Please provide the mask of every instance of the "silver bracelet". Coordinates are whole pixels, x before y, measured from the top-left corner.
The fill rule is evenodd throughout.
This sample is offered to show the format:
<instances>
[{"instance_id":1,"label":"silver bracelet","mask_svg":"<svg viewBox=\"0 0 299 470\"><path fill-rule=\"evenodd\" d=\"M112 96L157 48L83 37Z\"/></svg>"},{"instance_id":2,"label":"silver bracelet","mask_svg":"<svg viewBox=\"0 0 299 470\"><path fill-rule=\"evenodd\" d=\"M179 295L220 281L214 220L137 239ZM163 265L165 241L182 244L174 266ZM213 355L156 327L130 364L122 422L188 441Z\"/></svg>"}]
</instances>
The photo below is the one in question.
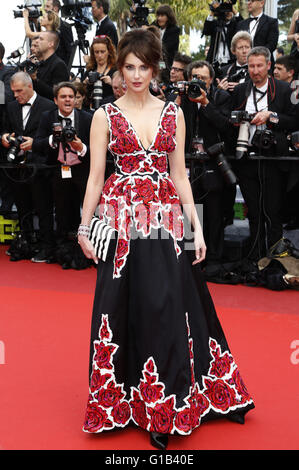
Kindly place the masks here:
<instances>
[{"instance_id":1,"label":"silver bracelet","mask_svg":"<svg viewBox=\"0 0 299 470\"><path fill-rule=\"evenodd\" d=\"M78 228L77 234L77 238L80 235L88 237L90 233L90 227L87 225L80 224Z\"/></svg>"}]
</instances>

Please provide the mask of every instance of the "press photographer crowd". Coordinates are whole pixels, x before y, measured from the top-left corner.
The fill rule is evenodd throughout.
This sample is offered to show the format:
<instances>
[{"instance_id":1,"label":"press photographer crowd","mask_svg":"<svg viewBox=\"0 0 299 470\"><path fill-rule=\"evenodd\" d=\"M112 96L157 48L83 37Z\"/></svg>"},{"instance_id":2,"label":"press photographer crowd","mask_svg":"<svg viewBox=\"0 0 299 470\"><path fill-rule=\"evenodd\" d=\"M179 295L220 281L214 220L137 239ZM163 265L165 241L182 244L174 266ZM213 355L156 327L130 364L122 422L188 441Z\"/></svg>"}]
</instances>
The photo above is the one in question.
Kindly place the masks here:
<instances>
[{"instance_id":1,"label":"press photographer crowd","mask_svg":"<svg viewBox=\"0 0 299 470\"><path fill-rule=\"evenodd\" d=\"M185 157L195 203L203 205L203 227L207 253L203 268L207 281L218 283L260 285L277 291L299 286L299 277L287 276L288 271L281 261L286 257L299 258L299 247L284 234L299 229L299 9L294 11L288 36L291 46L289 55L279 46L279 20L264 14L265 0L247 1L249 18L243 19L237 8L237 0L211 2L209 15L204 22L202 35L208 41L204 60L195 60L179 51L181 30L173 9L167 4L158 6L154 12L156 19L150 25L148 19L150 11L143 0L130 2L129 28L148 28L161 39L163 48L159 76L152 80L150 93L165 101L173 101L183 109L186 126ZM109 0L79 1L46 0L43 5L22 5L13 12L15 18L22 18L25 35L31 47L25 61L23 48L15 49L4 64L5 43L0 43L0 78L5 88L5 99L0 106L1 159L0 164L0 216L3 220L17 219L19 229L6 251L11 261L30 260L37 263L59 263L64 268L83 269L94 264L85 258L75 239L89 171L89 134L93 113L103 104L115 101L127 91L116 64L119 33L109 17ZM236 194L240 192L244 201L244 212L249 224L249 236L236 241L234 254L229 255L225 240L226 229L235 222ZM107 153L107 177L114 171L113 158ZM86 41L86 32L94 28L94 40ZM79 51L80 64L75 65L75 56ZM271 261L264 266L259 262L266 258ZM93 22L87 13L91 9Z\"/></svg>"}]
</instances>

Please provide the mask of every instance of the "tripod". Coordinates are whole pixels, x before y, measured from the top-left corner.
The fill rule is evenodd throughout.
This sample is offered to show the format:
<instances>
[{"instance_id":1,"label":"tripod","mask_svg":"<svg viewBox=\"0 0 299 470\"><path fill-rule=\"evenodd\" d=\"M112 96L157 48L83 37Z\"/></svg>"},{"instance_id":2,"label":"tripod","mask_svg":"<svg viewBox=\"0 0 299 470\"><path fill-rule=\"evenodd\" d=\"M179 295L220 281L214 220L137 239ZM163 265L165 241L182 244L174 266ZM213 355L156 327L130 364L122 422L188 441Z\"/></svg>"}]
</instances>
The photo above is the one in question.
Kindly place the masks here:
<instances>
[{"instance_id":1,"label":"tripod","mask_svg":"<svg viewBox=\"0 0 299 470\"><path fill-rule=\"evenodd\" d=\"M73 20L75 21L74 25L77 33L78 39L72 43L72 49L68 66L68 70L70 73L71 68L77 68L78 72L76 76L81 75L81 81L83 81L84 75L85 67L82 63L81 52L82 51L84 55L88 55L89 41L85 39L86 30L85 26L83 26L81 22L75 19ZM77 50L78 48L79 61L79 65L73 65L74 58Z\"/></svg>"}]
</instances>

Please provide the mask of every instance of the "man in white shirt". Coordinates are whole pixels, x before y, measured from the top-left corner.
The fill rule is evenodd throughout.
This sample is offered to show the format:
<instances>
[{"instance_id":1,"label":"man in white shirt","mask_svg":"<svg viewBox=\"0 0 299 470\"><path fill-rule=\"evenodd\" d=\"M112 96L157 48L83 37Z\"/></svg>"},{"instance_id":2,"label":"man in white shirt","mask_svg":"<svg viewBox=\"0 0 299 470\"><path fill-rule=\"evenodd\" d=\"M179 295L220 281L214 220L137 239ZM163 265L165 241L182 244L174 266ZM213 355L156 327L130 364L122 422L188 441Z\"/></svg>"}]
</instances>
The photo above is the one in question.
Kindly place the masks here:
<instances>
[{"instance_id":1,"label":"man in white shirt","mask_svg":"<svg viewBox=\"0 0 299 470\"><path fill-rule=\"evenodd\" d=\"M264 14L263 12L266 0L248 0L248 11L250 16L245 20L238 22L237 27L237 31L244 30L250 33L253 43L253 47L262 46L267 48L270 50L272 57L271 56L272 66L274 62L273 53L277 46L279 34L278 20L269 16Z\"/></svg>"},{"instance_id":2,"label":"man in white shirt","mask_svg":"<svg viewBox=\"0 0 299 470\"><path fill-rule=\"evenodd\" d=\"M232 110L245 111L255 115L250 124L249 151L270 159L259 159L243 158L234 162L234 169L239 180L239 184L248 209L248 216L250 228L251 244L249 254L250 260L257 261L267 254L267 250L280 240L283 235L281 213L283 198L285 189L283 184L290 170L288 161L273 160L273 157L288 156L289 143L286 134L296 130L296 110L291 101L291 89L288 84L277 80L269 74L271 66L270 51L263 47L257 47L252 49L248 56L248 68L250 76L249 81L236 87L232 95ZM257 130L266 130L268 134L260 139L257 134L253 137ZM259 145L267 139L271 140L270 146Z\"/></svg>"}]
</instances>

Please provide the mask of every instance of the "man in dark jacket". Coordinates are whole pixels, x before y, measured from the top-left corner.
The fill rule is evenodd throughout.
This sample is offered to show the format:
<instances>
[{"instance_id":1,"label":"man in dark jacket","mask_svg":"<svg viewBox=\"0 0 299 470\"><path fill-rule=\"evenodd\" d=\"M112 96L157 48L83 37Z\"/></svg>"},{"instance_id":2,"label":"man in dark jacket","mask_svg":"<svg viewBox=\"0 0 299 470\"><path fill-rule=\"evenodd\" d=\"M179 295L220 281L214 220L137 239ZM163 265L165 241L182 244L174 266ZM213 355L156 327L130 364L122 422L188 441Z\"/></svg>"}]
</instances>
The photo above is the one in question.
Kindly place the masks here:
<instances>
[{"instance_id":1,"label":"man in dark jacket","mask_svg":"<svg viewBox=\"0 0 299 470\"><path fill-rule=\"evenodd\" d=\"M288 84L270 77L271 61L270 51L263 47L257 47L252 49L248 56L248 68L251 80L236 87L232 95L232 111L246 111L255 118L235 129L235 145L240 127L248 125L249 136L248 141L248 153L254 152L264 156L287 156L289 145L286 134L296 129L295 107L292 103L291 96L292 91ZM282 238L283 232L282 227L281 210L283 198L283 186L284 174L289 171L289 162L285 161L263 160L255 160L244 157L234 163L234 168L239 179L239 184L248 209L248 217L250 226L251 246L249 257L252 261L257 261L267 253L266 240L269 248ZM271 131L273 138L267 137L269 144L266 149L265 140L256 138L261 131ZM267 235L264 234L267 226Z\"/></svg>"},{"instance_id":2,"label":"man in dark jacket","mask_svg":"<svg viewBox=\"0 0 299 470\"><path fill-rule=\"evenodd\" d=\"M58 109L44 113L41 118L39 128L33 146L34 151L47 155L49 164L59 163L54 172L53 181L53 193L56 212L57 234L60 239L65 240L69 232L76 231L80 221L80 206L83 202L89 171L89 138L92 115L82 110L75 109L75 104L76 88L72 83L66 82L62 82L54 88L54 99ZM56 139L53 130L53 124L61 124L62 129L68 125L74 129L75 135L69 143L60 138Z\"/></svg>"},{"instance_id":3,"label":"man in dark jacket","mask_svg":"<svg viewBox=\"0 0 299 470\"><path fill-rule=\"evenodd\" d=\"M44 163L39 153L31 153L42 112L55 108L54 102L38 95L33 89L32 81L29 75L23 72L18 72L11 77L11 88L16 99L8 104L4 127L4 133L2 137L2 144L7 150L10 146L8 135L13 133L14 137L22 136L24 141L20 146L21 151L25 153L22 159L38 163ZM20 227L29 242L33 239L34 226L33 223L33 214L36 210L39 219L39 223L41 246L41 250L49 250L53 243L52 235L53 233L53 210L49 171L45 169L38 170L34 178L26 182L18 181L19 169L13 169L11 175L14 182L11 182L19 219ZM16 254L10 259L14 260L23 259Z\"/></svg>"},{"instance_id":4,"label":"man in dark jacket","mask_svg":"<svg viewBox=\"0 0 299 470\"><path fill-rule=\"evenodd\" d=\"M237 31L244 30L249 32L252 38L253 43L253 47L262 46L268 48L271 53L272 66L274 64L273 53L277 46L279 35L279 28L277 19L264 14L263 11L265 3L265 0L247 1L248 5L249 18L239 22L237 26Z\"/></svg>"},{"instance_id":5,"label":"man in dark jacket","mask_svg":"<svg viewBox=\"0 0 299 470\"><path fill-rule=\"evenodd\" d=\"M39 55L42 59L42 62L37 71L31 76L33 81L34 90L40 95L52 100L54 99L53 90L53 86L63 81L67 81L69 79L69 75L67 67L64 61L57 56L55 52L59 43L59 35L55 32L46 31L39 34L37 46Z\"/></svg>"},{"instance_id":6,"label":"man in dark jacket","mask_svg":"<svg viewBox=\"0 0 299 470\"><path fill-rule=\"evenodd\" d=\"M91 2L92 6L92 13L95 20L97 21L96 36L103 35L109 36L113 43L116 49L118 44L118 37L116 28L114 24L108 16L109 10L109 0L95 0Z\"/></svg>"},{"instance_id":7,"label":"man in dark jacket","mask_svg":"<svg viewBox=\"0 0 299 470\"><path fill-rule=\"evenodd\" d=\"M212 85L214 78L214 70L208 62L202 61L191 62L188 68L189 79L197 78L205 82L207 91L201 89L201 94L197 99L191 99L183 95L181 106L184 113L186 124L186 141L185 149L186 153L191 153L194 149L192 143L196 137L196 145L202 144L201 151L207 151L209 147L224 140L223 129L224 118L228 119L230 112L230 93L216 88ZM223 259L224 231L224 209L223 205L226 188L224 179L212 157L208 161L201 164L199 170L199 174L194 180L192 186L196 203L203 203L203 230L207 248L205 275L209 279L213 278L221 272L221 266Z\"/></svg>"}]
</instances>

